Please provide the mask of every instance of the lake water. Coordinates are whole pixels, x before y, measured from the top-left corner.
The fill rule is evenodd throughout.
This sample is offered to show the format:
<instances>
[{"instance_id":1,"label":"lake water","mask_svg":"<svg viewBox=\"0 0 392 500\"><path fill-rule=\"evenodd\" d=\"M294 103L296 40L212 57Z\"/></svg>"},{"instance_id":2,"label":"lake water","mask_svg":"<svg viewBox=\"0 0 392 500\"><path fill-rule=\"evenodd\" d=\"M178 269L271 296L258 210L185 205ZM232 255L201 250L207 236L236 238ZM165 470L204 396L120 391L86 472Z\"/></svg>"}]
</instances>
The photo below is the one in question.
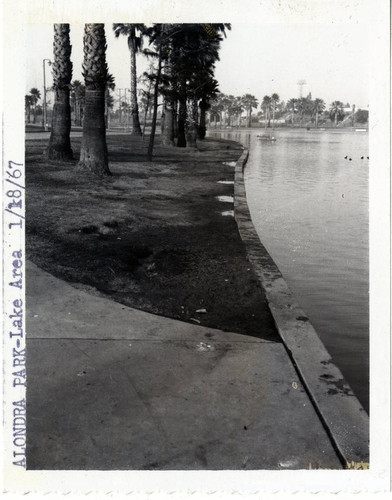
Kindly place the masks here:
<instances>
[{"instance_id":1,"label":"lake water","mask_svg":"<svg viewBox=\"0 0 392 500\"><path fill-rule=\"evenodd\" d=\"M245 184L248 202L253 222L261 240L278 266L291 289L338 366L367 411L369 407L369 360L368 195L369 153L367 132L328 130L283 129L266 132L276 137L276 142L262 140L256 137L265 131L260 129L251 131L238 131L208 134L238 141L249 149L250 153L245 172Z\"/></svg>"}]
</instances>

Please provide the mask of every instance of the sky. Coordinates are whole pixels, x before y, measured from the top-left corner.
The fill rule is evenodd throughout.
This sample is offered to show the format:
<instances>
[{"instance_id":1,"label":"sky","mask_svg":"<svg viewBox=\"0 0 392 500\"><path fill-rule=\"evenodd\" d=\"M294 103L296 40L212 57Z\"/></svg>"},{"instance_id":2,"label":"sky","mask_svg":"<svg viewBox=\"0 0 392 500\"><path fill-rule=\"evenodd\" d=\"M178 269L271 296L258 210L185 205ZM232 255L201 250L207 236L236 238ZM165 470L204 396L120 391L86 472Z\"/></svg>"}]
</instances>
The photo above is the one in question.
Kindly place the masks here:
<instances>
[{"instance_id":1,"label":"sky","mask_svg":"<svg viewBox=\"0 0 392 500\"><path fill-rule=\"evenodd\" d=\"M354 105L358 108L366 108L369 104L369 68L371 53L369 46L366 26L362 24L309 23L297 24L252 24L248 23L232 23L232 27L221 45L220 60L216 65L215 77L217 78L221 92L240 96L246 93L255 95L260 103L264 96L276 93L285 101L293 97L299 97L300 88L297 83L300 79L307 81L302 89L303 95L312 94L312 98L323 98L327 105L337 100ZM49 24L37 24L25 26L26 52L26 94L34 86L43 91L43 58L53 59L53 27ZM107 60L110 72L114 75L117 89L129 88L129 54L125 37L115 38L111 24L106 24L107 50ZM71 35L73 70L73 79L82 80L81 69L83 54L83 24L71 24ZM146 69L146 59L139 54L137 59L139 75ZM52 84L50 68L46 63L46 74L47 88Z\"/></svg>"}]
</instances>

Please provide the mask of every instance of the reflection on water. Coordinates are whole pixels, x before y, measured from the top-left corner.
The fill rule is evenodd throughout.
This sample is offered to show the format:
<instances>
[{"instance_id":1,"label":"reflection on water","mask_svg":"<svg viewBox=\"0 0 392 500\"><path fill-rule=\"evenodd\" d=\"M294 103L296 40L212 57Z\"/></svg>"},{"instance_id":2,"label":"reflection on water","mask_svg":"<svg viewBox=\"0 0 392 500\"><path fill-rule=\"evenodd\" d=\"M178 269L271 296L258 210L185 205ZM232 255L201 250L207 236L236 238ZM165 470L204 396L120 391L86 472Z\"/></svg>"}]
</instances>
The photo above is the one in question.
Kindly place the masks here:
<instances>
[{"instance_id":1,"label":"reflection on water","mask_svg":"<svg viewBox=\"0 0 392 500\"><path fill-rule=\"evenodd\" d=\"M335 361L340 368L363 405L368 410L368 334L369 328L368 305L368 159L368 134L343 131L274 130L276 142L262 141L255 136L261 131L236 132L222 132L221 137L241 142L251 151L245 171L245 181L248 202L254 224L261 240L268 250Z\"/></svg>"}]
</instances>

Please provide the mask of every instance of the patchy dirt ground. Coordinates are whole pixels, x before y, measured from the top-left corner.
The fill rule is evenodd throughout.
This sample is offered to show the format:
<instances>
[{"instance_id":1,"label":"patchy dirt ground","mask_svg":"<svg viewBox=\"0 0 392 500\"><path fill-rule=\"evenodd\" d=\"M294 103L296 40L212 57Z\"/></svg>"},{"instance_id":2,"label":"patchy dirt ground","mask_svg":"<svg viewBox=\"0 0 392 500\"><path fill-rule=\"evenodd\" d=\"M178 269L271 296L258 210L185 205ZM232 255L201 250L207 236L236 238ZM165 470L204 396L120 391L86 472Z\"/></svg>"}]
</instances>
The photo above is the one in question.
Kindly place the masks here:
<instances>
[{"instance_id":1,"label":"patchy dirt ground","mask_svg":"<svg viewBox=\"0 0 392 500\"><path fill-rule=\"evenodd\" d=\"M234 181L234 167L226 164L237 160L243 149L235 142L206 139L199 143L199 151L156 147L154 161L146 162L147 141L125 135L108 136L110 168L113 174L110 178L98 180L75 173L74 163L57 163L44 160L41 154L48 141L26 140L27 187L26 202L26 239L27 257L48 272L90 292L105 295L120 303L154 313L207 326L279 341L262 289L249 263L233 217L221 213L233 210L231 201L218 201L217 196L233 196L233 185L217 181ZM80 139L73 138L72 145L77 160L79 154Z\"/></svg>"}]
</instances>

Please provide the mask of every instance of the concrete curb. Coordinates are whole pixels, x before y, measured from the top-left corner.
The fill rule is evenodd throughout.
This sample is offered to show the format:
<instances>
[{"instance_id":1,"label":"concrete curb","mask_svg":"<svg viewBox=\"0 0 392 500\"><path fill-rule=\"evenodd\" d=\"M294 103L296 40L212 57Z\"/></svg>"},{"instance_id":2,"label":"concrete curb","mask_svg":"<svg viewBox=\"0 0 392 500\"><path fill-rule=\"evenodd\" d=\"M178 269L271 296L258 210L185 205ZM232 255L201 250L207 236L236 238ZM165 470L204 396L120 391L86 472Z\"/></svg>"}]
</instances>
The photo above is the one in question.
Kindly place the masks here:
<instances>
[{"instance_id":1,"label":"concrete curb","mask_svg":"<svg viewBox=\"0 0 392 500\"><path fill-rule=\"evenodd\" d=\"M264 289L269 306L279 333L320 418L330 437L343 464L347 467L363 462L369 463L369 417L345 380L341 372L334 363L303 310L301 309L274 261L260 241L252 222L246 196L243 173L249 152L246 148L235 166L234 208L235 216L241 237L246 247L248 257Z\"/></svg>"}]
</instances>

